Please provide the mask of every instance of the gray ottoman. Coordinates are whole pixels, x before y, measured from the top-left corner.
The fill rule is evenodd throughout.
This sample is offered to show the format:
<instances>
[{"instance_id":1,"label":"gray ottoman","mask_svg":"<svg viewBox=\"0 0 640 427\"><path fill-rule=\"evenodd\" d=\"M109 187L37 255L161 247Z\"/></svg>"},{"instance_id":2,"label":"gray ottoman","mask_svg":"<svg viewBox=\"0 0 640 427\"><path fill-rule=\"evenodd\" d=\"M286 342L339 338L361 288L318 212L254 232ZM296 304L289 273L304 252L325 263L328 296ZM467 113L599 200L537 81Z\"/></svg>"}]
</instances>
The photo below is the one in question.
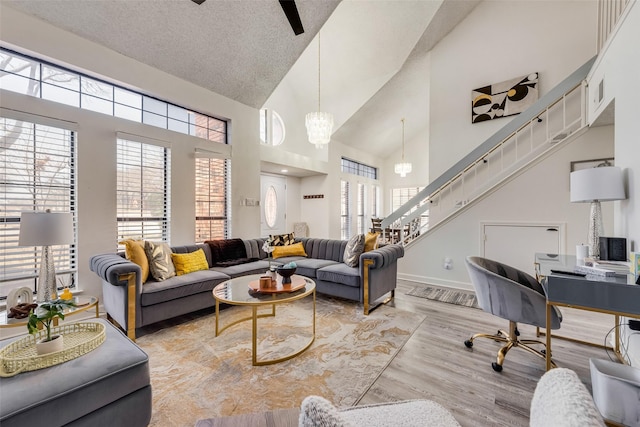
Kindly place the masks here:
<instances>
[{"instance_id":1,"label":"gray ottoman","mask_svg":"<svg viewBox=\"0 0 640 427\"><path fill-rule=\"evenodd\" d=\"M148 426L151 416L151 392L148 357L141 349L107 321L100 319L91 319L106 324L106 341L93 351L73 360L44 369L19 374L10 378L0 378L0 425L4 427L45 425L50 426ZM0 347L8 344L12 340L6 340Z\"/></svg>"}]
</instances>

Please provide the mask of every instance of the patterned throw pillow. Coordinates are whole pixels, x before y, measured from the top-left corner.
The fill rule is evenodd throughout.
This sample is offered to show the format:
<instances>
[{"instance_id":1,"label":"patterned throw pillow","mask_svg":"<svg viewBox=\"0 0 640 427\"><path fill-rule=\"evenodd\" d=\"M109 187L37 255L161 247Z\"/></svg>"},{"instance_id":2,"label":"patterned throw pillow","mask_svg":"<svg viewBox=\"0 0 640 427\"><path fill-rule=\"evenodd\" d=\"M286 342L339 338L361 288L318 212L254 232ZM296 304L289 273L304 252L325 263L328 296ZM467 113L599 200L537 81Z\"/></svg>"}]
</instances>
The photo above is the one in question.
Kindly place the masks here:
<instances>
[{"instance_id":1,"label":"patterned throw pillow","mask_svg":"<svg viewBox=\"0 0 640 427\"><path fill-rule=\"evenodd\" d=\"M118 243L125 246L125 255L127 259L133 262L141 267L142 273L141 277L143 285L148 279L149 273L149 266L147 257L144 250L144 241L142 240L137 241L129 239Z\"/></svg>"},{"instance_id":2,"label":"patterned throw pillow","mask_svg":"<svg viewBox=\"0 0 640 427\"><path fill-rule=\"evenodd\" d=\"M293 231L292 233L279 235L269 235L272 240L272 246L286 246L295 243L295 237Z\"/></svg>"},{"instance_id":3,"label":"patterned throw pillow","mask_svg":"<svg viewBox=\"0 0 640 427\"><path fill-rule=\"evenodd\" d=\"M172 252L168 244L163 242L155 242L145 241L145 251L149 264L150 275L157 281L162 281L175 276L176 274L174 265L171 256Z\"/></svg>"},{"instance_id":4,"label":"patterned throw pillow","mask_svg":"<svg viewBox=\"0 0 640 427\"><path fill-rule=\"evenodd\" d=\"M365 238L364 234L357 234L352 237L347 243L344 254L343 260L346 265L352 267L357 267L359 264L359 256L363 253L364 249L365 242Z\"/></svg>"},{"instance_id":5,"label":"patterned throw pillow","mask_svg":"<svg viewBox=\"0 0 640 427\"><path fill-rule=\"evenodd\" d=\"M201 248L196 251L191 253L177 254L179 253L172 253L171 257L175 267L176 273L178 276L201 270L208 270L208 263L204 252Z\"/></svg>"}]
</instances>

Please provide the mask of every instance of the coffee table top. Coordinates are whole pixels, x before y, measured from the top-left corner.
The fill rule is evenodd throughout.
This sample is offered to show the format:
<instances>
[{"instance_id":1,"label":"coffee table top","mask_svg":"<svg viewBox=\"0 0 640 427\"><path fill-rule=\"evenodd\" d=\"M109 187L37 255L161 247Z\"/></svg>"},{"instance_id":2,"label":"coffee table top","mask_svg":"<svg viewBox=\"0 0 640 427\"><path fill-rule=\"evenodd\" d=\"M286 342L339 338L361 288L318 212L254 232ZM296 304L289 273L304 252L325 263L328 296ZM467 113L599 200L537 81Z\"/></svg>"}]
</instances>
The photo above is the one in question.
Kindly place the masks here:
<instances>
[{"instance_id":1,"label":"coffee table top","mask_svg":"<svg viewBox=\"0 0 640 427\"><path fill-rule=\"evenodd\" d=\"M222 302L234 305L264 305L276 302L286 302L296 300L304 297L312 293L316 289L316 284L312 279L298 275L291 276L292 282L300 281L304 281L305 285L303 288L293 292L273 293L262 293L252 290L249 285L250 282L259 280L262 274L255 274L231 279L221 283L214 288L213 293L214 298Z\"/></svg>"}]
</instances>

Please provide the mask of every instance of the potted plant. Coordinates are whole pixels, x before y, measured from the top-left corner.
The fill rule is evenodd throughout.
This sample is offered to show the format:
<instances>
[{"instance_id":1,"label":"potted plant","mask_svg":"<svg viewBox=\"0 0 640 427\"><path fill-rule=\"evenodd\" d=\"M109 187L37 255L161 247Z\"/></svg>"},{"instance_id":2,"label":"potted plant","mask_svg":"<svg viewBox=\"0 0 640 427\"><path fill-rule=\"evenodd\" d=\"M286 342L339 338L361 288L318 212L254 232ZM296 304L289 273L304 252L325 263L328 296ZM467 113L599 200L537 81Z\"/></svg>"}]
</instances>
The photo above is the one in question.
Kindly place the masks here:
<instances>
[{"instance_id":1,"label":"potted plant","mask_svg":"<svg viewBox=\"0 0 640 427\"><path fill-rule=\"evenodd\" d=\"M64 348L63 335L51 335L51 326L55 318L64 319L64 310L77 306L72 301L59 299L41 303L36 309L31 311L27 325L30 334L34 334L38 332L38 324L41 323L46 330L46 338L36 343L36 350L39 355L46 354L62 350Z\"/></svg>"}]
</instances>

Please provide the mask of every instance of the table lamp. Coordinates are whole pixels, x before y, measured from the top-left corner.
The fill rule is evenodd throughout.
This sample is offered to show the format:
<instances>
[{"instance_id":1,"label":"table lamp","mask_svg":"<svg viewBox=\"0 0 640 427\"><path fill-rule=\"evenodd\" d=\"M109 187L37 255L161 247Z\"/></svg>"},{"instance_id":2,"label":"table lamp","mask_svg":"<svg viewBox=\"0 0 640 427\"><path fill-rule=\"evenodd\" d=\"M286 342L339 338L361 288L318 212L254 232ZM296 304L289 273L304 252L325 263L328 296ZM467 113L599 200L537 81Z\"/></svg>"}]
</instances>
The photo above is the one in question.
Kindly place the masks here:
<instances>
[{"instance_id":1,"label":"table lamp","mask_svg":"<svg viewBox=\"0 0 640 427\"><path fill-rule=\"evenodd\" d=\"M600 201L607 201L622 200L626 198L623 180L622 171L620 168L611 166L604 166L573 171L570 175L570 194L571 202L591 202L589 225L588 240L591 256L597 259L600 255L599 239L603 232L602 215Z\"/></svg>"},{"instance_id":2,"label":"table lamp","mask_svg":"<svg viewBox=\"0 0 640 427\"><path fill-rule=\"evenodd\" d=\"M74 243L73 213L52 213L48 208L46 212L22 212L20 221L19 246L42 246L42 256L38 282L37 301L39 302L57 299L57 289L53 255L51 245L65 245Z\"/></svg>"}]
</instances>

